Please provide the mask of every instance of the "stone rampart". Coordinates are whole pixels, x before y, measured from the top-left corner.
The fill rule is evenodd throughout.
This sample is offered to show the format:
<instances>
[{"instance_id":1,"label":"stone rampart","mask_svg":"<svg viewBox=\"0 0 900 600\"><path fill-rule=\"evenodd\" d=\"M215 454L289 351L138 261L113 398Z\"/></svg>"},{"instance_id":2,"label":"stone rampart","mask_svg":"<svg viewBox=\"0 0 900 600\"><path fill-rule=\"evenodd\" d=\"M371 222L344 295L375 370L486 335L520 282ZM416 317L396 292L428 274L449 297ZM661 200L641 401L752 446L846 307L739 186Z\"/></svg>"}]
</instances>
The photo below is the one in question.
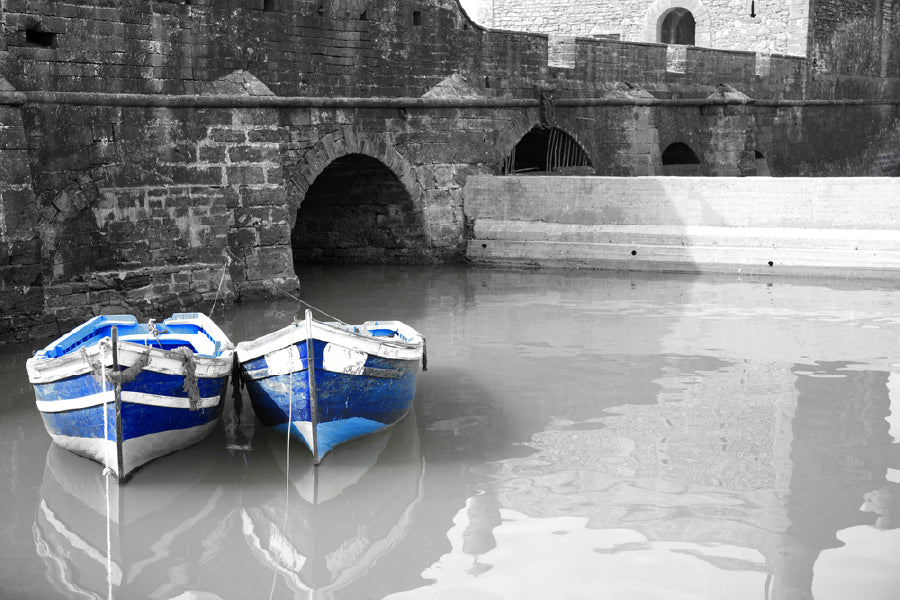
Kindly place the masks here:
<instances>
[{"instance_id":1,"label":"stone rampart","mask_svg":"<svg viewBox=\"0 0 900 600\"><path fill-rule=\"evenodd\" d=\"M471 177L464 188L466 216L472 230L466 256L475 263L529 266L558 266L641 271L700 272L845 277L896 278L900 273L900 195L896 180L881 178L743 178L641 177L637 178Z\"/></svg>"},{"instance_id":2,"label":"stone rampart","mask_svg":"<svg viewBox=\"0 0 900 600\"><path fill-rule=\"evenodd\" d=\"M120 311L156 317L171 310L208 310L214 302L298 292L292 259L305 253L330 259L422 262L461 259L467 246L462 189L469 175L499 174L522 138L536 127L554 127L578 142L598 175L657 175L667 170L661 155L670 144L687 143L703 163L698 169L709 175L758 174L762 163L774 175L870 175L895 173L900 167L900 80L820 76L800 57L688 48L674 63L665 45L579 38L566 40L553 67L547 35L486 30L467 20L456 1L276 0L111 1L4 0L0 12L0 220L0 340L59 333L94 313ZM315 181L351 182L366 178L356 197L385 193L387 198L342 211L339 219L299 214L328 195L316 191ZM323 230L311 239L326 248L299 248L296 237L311 225Z\"/></svg>"}]
</instances>

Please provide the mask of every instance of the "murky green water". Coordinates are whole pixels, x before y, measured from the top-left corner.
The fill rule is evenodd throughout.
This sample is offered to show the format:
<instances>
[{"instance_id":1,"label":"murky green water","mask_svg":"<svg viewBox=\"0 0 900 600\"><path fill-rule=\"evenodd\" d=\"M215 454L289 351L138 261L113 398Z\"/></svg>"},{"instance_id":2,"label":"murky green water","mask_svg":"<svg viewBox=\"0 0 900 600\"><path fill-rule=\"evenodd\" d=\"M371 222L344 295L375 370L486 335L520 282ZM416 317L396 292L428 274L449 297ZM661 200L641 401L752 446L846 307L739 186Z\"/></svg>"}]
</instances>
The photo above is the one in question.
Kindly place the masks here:
<instances>
[{"instance_id":1,"label":"murky green water","mask_svg":"<svg viewBox=\"0 0 900 600\"><path fill-rule=\"evenodd\" d=\"M33 348L0 348L0 508L0 598L381 598L830 599L894 599L900 589L900 448L900 295L888 286L682 277L653 277L574 272L316 266L300 272L304 300L347 322L396 318L417 327L428 339L428 371L419 375L414 417L388 432L345 445L327 456L316 473L307 451L255 426L248 400L238 423L230 400L221 426L205 443L147 465L125 486L107 489L99 466L51 446L35 407L23 364ZM299 308L296 302L242 305L214 316L236 343L288 323Z\"/></svg>"}]
</instances>

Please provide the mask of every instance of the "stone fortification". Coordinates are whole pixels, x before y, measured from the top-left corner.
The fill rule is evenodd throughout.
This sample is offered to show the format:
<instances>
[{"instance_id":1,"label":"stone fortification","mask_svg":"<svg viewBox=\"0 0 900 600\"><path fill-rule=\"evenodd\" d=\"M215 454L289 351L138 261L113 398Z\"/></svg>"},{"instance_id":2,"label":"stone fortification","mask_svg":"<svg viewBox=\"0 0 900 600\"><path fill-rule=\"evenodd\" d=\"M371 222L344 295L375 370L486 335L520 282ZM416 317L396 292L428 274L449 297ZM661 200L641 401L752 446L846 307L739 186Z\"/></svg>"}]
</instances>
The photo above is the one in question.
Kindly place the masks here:
<instances>
[{"instance_id":1,"label":"stone fortification","mask_svg":"<svg viewBox=\"0 0 900 600\"><path fill-rule=\"evenodd\" d=\"M805 52L792 52L795 46L804 43L808 33L809 23L805 13L805 2L756 2L753 14L748 0L592 0L588 2L574 2L568 0L492 0L492 26L504 29L589 37L596 36L610 36L629 41L658 42L660 20L667 11L681 7L691 11L696 21L697 45L713 48L787 54L792 53L805 55Z\"/></svg>"},{"instance_id":2,"label":"stone fortification","mask_svg":"<svg viewBox=\"0 0 900 600\"><path fill-rule=\"evenodd\" d=\"M711 48L797 55L816 58L818 69L852 74L900 76L900 2L893 0L867 0L856 2L837 0L791 0L787 2L731 0L592 0L585 2L566 0L492 0L473 5L473 12L481 17L486 25L502 29L570 36L609 36L628 41L655 42L663 41L663 20L672 10L681 9L690 11L695 23L695 39L692 44Z\"/></svg>"},{"instance_id":3,"label":"stone fortification","mask_svg":"<svg viewBox=\"0 0 900 600\"><path fill-rule=\"evenodd\" d=\"M172 310L209 310L215 301L298 293L293 258L421 262L462 259L467 243L462 189L471 174L502 174L525 136L535 129L565 136L598 175L656 175L677 168L663 159L672 144L689 146L699 161L690 168L703 175L878 175L895 173L900 165L897 80L820 75L803 58L691 47L674 56L666 45L576 38L557 47L544 35L486 30L467 19L456 0L410 1L320 0L114 1L3 0L0 23L0 340L55 334L96 313L122 311L154 318Z\"/></svg>"}]
</instances>

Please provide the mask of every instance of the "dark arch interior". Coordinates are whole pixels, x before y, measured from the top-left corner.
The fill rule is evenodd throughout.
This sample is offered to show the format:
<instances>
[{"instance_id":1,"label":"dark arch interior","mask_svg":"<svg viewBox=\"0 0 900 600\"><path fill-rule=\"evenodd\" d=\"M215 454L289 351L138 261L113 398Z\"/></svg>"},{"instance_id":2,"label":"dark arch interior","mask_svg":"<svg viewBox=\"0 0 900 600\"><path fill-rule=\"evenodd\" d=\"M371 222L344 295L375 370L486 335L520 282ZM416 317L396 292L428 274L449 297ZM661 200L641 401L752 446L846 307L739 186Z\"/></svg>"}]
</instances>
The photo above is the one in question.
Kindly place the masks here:
<instances>
[{"instance_id":1,"label":"dark arch interior","mask_svg":"<svg viewBox=\"0 0 900 600\"><path fill-rule=\"evenodd\" d=\"M335 160L325 168L309 188L299 208L296 223L291 236L295 263L312 262L384 263L405 263L418 262L425 246L425 234L422 219L405 187L392 171L376 159L360 154L350 154Z\"/></svg>"},{"instance_id":2,"label":"dark arch interior","mask_svg":"<svg viewBox=\"0 0 900 600\"><path fill-rule=\"evenodd\" d=\"M754 160L756 171L756 176L771 176L771 171L768 165L768 163L764 155L758 150L754 150Z\"/></svg>"},{"instance_id":3,"label":"dark arch interior","mask_svg":"<svg viewBox=\"0 0 900 600\"><path fill-rule=\"evenodd\" d=\"M694 152L688 145L681 142L675 142L666 147L661 156L661 160L663 167L663 175L680 175L691 176L704 175L703 166L700 160Z\"/></svg>"},{"instance_id":4,"label":"dark arch interior","mask_svg":"<svg viewBox=\"0 0 900 600\"><path fill-rule=\"evenodd\" d=\"M689 164L700 164L700 160L689 146L681 142L676 142L669 145L662 153L662 165Z\"/></svg>"},{"instance_id":5,"label":"dark arch interior","mask_svg":"<svg viewBox=\"0 0 900 600\"><path fill-rule=\"evenodd\" d=\"M691 12L683 8L675 8L664 15L660 30L660 42L668 44L691 45L695 45L695 20Z\"/></svg>"},{"instance_id":6,"label":"dark arch interior","mask_svg":"<svg viewBox=\"0 0 900 600\"><path fill-rule=\"evenodd\" d=\"M593 175L595 171L587 154L579 144L566 132L555 127L535 126L518 143L511 154L504 162L502 172L506 174L519 173L540 173L545 174L549 172L564 174Z\"/></svg>"}]
</instances>

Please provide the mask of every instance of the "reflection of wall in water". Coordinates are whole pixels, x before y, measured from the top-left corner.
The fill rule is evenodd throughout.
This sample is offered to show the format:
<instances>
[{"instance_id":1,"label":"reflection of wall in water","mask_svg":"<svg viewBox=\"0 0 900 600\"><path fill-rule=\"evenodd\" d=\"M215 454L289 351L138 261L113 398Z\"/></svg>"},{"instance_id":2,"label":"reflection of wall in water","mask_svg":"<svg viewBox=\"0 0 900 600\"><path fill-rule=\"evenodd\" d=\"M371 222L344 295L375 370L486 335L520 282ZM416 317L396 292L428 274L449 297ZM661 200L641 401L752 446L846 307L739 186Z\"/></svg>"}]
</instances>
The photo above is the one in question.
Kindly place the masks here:
<instances>
[{"instance_id":1,"label":"reflection of wall in water","mask_svg":"<svg viewBox=\"0 0 900 600\"><path fill-rule=\"evenodd\" d=\"M849 527L876 523L876 514L859 510L867 495L886 486L885 453L866 450L889 442L887 417L891 411L886 372L849 370L845 362L828 362L815 365L793 365L792 372L796 374L797 406L793 426L792 468L787 507L791 525L786 534L784 544L769 559L784 560L790 567L783 569L777 598L801 598L811 590L814 563L822 550L842 546L836 532Z\"/></svg>"},{"instance_id":2,"label":"reflection of wall in water","mask_svg":"<svg viewBox=\"0 0 900 600\"><path fill-rule=\"evenodd\" d=\"M885 453L865 450L889 441L887 433L888 396L886 372L841 370L842 363L814 367L795 365L790 370L782 363L737 363L709 371L692 368L675 358L656 381L662 388L656 405L619 405L593 426L557 421L532 437L533 455L497 463L497 506L523 512L532 517L587 516L589 528L631 528L652 540L731 545L759 550L765 558L773 598L805 598L811 595L812 566L822 550L840 545L835 533L855 524L875 524L876 515L858 510L873 490L885 490Z\"/></svg>"}]
</instances>

